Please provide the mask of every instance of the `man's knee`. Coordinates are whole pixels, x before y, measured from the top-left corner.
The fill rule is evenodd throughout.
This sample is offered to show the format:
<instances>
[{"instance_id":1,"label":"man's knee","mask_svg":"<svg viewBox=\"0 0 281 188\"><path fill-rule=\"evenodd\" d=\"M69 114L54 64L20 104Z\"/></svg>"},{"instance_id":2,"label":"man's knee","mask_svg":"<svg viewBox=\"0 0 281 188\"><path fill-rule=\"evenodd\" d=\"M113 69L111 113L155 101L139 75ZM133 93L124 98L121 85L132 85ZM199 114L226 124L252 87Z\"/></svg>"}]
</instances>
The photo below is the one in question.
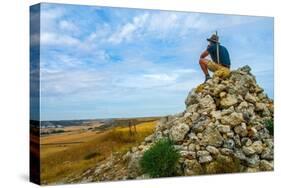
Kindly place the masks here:
<instances>
[{"instance_id":1,"label":"man's knee","mask_svg":"<svg viewBox=\"0 0 281 188\"><path fill-rule=\"evenodd\" d=\"M200 58L199 63L201 65L207 65L207 60L202 58Z\"/></svg>"}]
</instances>

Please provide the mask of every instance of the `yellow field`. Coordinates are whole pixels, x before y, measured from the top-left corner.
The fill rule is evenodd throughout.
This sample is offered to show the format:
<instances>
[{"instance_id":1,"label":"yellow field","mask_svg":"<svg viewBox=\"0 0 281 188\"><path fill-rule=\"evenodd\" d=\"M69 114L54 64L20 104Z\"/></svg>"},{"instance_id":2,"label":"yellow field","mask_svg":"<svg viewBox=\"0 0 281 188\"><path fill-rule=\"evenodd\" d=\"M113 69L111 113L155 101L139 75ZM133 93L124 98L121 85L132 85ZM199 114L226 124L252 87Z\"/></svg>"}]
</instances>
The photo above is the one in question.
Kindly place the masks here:
<instances>
[{"instance_id":1,"label":"yellow field","mask_svg":"<svg viewBox=\"0 0 281 188\"><path fill-rule=\"evenodd\" d=\"M53 153L55 153L58 151L62 151L70 148L74 146L80 144L78 143L83 143L93 139L97 134L96 132L90 131L83 131L85 132L77 131L72 131L74 132L69 132L61 134L56 134L48 136L42 137L40 141L41 145L41 159L43 156L43 158Z\"/></svg>"},{"instance_id":2,"label":"yellow field","mask_svg":"<svg viewBox=\"0 0 281 188\"><path fill-rule=\"evenodd\" d=\"M119 127L104 131L99 133L91 130L76 130L69 132L41 137L41 179L43 184L52 183L57 183L64 182L65 177L74 177L88 169L95 166L96 163L101 161L110 156L114 152L125 153L133 146L143 141L145 137L153 133L157 121L154 121L137 124L136 126L137 134L130 134L128 127Z\"/></svg>"}]
</instances>

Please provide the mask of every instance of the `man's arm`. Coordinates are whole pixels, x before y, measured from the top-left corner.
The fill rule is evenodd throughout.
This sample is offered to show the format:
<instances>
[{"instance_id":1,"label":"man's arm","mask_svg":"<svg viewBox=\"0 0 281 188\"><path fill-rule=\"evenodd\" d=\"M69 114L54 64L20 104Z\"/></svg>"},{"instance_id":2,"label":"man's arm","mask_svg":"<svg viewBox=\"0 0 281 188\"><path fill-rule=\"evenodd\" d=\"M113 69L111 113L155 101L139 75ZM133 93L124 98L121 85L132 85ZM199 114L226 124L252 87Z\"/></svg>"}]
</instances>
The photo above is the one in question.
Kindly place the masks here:
<instances>
[{"instance_id":1,"label":"man's arm","mask_svg":"<svg viewBox=\"0 0 281 188\"><path fill-rule=\"evenodd\" d=\"M206 50L200 55L200 59L207 57L209 54L210 53Z\"/></svg>"}]
</instances>

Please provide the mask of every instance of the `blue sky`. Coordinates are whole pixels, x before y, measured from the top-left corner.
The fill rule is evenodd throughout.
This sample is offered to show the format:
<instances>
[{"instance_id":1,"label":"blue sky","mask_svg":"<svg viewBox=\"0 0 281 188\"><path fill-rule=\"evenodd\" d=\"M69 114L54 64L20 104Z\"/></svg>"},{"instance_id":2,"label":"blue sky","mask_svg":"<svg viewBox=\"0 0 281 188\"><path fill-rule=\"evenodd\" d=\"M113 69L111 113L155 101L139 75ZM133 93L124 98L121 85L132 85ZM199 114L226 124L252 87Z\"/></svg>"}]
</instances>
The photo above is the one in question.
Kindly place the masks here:
<instances>
[{"instance_id":1,"label":"blue sky","mask_svg":"<svg viewBox=\"0 0 281 188\"><path fill-rule=\"evenodd\" d=\"M209 14L168 11L148 10L68 5L51 4L41 4L41 31L40 35L41 49L40 59L41 63L41 120L50 120L98 118L124 117L153 116L173 114L184 110L184 100L190 90L205 79L197 63L201 52L206 49L206 40L215 30L219 32L221 43L228 48L231 58L233 69L247 64L251 66L252 72L256 75L258 83L263 87L268 95L273 98L273 72L274 67L273 48L273 18L229 15Z\"/></svg>"}]
</instances>

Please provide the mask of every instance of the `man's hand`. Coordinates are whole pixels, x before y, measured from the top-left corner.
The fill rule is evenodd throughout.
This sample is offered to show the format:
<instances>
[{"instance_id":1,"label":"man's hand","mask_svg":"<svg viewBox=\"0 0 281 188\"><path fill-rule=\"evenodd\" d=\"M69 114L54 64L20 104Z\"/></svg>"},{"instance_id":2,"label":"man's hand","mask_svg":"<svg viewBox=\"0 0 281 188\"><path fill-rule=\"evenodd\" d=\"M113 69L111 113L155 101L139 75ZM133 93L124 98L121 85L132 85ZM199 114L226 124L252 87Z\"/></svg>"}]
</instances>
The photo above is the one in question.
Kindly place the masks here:
<instances>
[{"instance_id":1,"label":"man's hand","mask_svg":"<svg viewBox=\"0 0 281 188\"><path fill-rule=\"evenodd\" d=\"M208 56L209 54L210 53L206 50L200 55L200 59L202 59Z\"/></svg>"}]
</instances>

